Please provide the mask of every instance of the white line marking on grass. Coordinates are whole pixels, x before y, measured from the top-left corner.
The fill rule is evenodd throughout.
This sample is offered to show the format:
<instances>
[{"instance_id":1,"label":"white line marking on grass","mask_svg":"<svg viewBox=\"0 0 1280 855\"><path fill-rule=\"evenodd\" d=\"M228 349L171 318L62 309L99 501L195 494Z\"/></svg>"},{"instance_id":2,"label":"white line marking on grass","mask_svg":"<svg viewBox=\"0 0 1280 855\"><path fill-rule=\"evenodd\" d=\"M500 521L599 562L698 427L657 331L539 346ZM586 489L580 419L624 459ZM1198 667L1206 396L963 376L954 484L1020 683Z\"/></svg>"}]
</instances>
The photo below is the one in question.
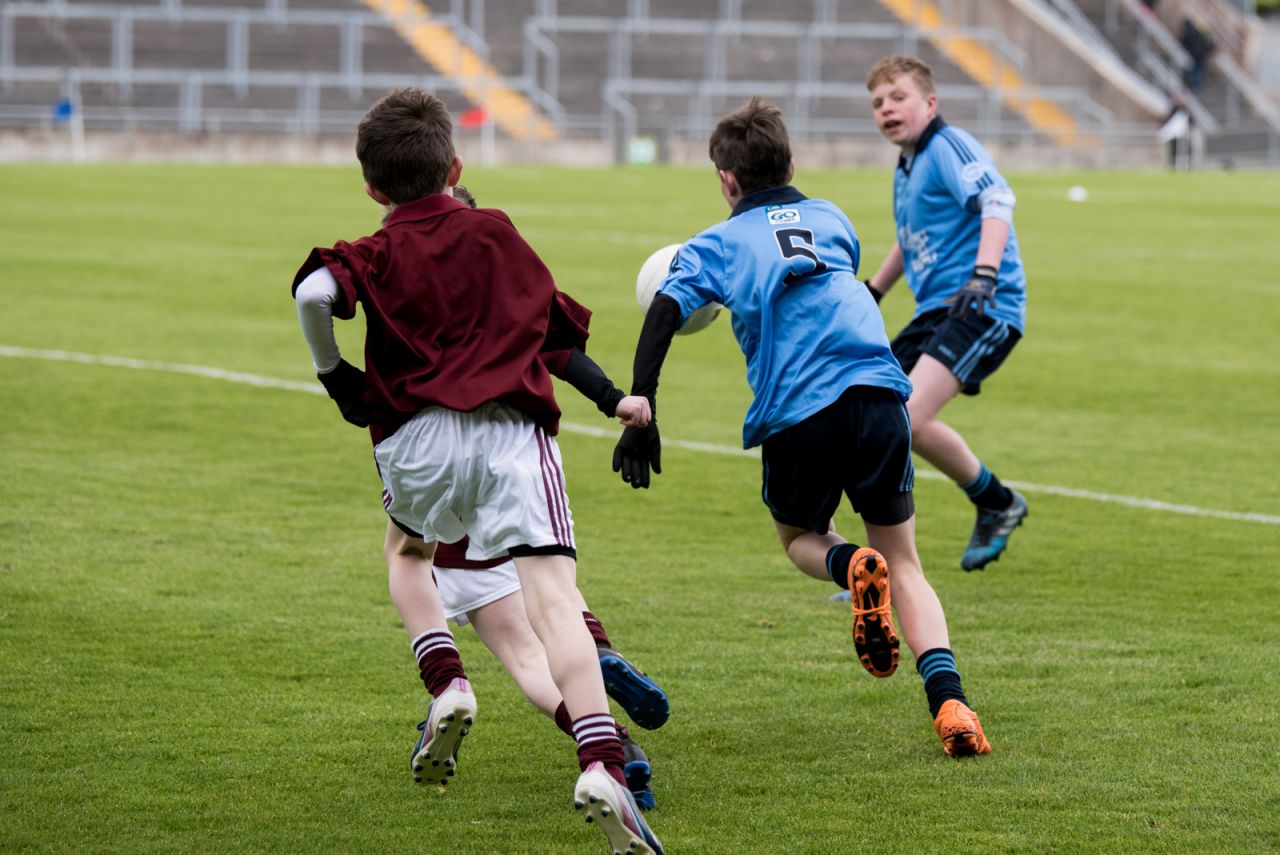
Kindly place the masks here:
<instances>
[{"instance_id":1,"label":"white line marking on grass","mask_svg":"<svg viewBox=\"0 0 1280 855\"><path fill-rule=\"evenodd\" d=\"M325 395L323 387L317 382L301 382L248 373L231 371L205 366L80 353L57 350L39 350L0 345L0 356L37 359L186 374L258 387ZM1006 481L1008 485L1027 492L1066 497L1149 510L1218 519L1274 525L1280 525L1280 516L1215 510L1145 498L1106 493L1053 485L1046 485L1017 481ZM663 437L664 446L699 452L738 457L759 458L758 450L746 450L742 448ZM618 435L616 429L609 429L562 421L561 428L567 432L598 438L612 438ZM918 477L934 480L948 480L941 474L933 471L917 470Z\"/></svg>"}]
</instances>

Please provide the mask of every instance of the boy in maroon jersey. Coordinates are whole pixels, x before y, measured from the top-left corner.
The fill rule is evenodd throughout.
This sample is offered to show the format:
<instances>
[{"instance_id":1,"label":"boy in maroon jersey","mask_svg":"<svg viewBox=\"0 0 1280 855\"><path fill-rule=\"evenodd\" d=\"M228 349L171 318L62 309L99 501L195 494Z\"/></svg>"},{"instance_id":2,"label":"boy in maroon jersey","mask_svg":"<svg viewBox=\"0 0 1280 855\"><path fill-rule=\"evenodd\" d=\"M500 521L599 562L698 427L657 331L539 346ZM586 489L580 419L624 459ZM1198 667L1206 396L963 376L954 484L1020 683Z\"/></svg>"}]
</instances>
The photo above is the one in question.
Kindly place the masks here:
<instances>
[{"instance_id":1,"label":"boy in maroon jersey","mask_svg":"<svg viewBox=\"0 0 1280 855\"><path fill-rule=\"evenodd\" d=\"M467 557L480 561L508 553L516 564L529 621L545 650L551 674L570 714L582 772L575 788L575 807L602 826L614 851L662 853L662 847L645 822L623 780L623 749L609 706L593 641L578 606L573 528L555 435L560 417L547 364L542 355L564 353L562 369L586 343L585 310L557 290L546 267L500 211L471 209L450 195L464 165L453 149L451 120L442 102L419 89L392 91L374 105L358 126L356 150L369 196L389 209L382 229L369 237L313 250L293 280L300 318L322 381L348 422L369 426L392 520L421 535L426 549L470 535ZM417 763L430 770L450 769L456 749L476 716L476 701L450 633L429 564L395 563L389 569L391 595L414 645L423 682L433 696ZM331 318L351 319L359 303L366 318L365 373L342 360L332 335ZM652 416L646 399L627 395L609 404L624 425L646 425Z\"/></svg>"},{"instance_id":2,"label":"boy in maroon jersey","mask_svg":"<svg viewBox=\"0 0 1280 855\"><path fill-rule=\"evenodd\" d=\"M388 519L384 550L387 564L423 562L432 569L447 620L463 625L471 623L481 641L499 660L533 706L553 720L560 729L573 736L568 712L552 678L544 651L525 614L517 570L507 555L478 562L466 558L467 541L437 544L433 560L423 559L427 549L417 532L407 532ZM602 624L582 600L579 605L597 648L607 694L620 705L635 724L650 730L661 726L669 717L669 702L661 687L614 648ZM611 403L624 397L583 352L571 351L566 359L564 354L543 354L554 374L572 383L607 415L612 412ZM650 785L652 769L649 758L624 727L620 731L626 762L623 769L626 782L642 811L657 805ZM422 782L425 770L416 760L428 735L425 729L410 758L416 780ZM453 197L475 209L475 197L460 184L452 188Z\"/></svg>"}]
</instances>

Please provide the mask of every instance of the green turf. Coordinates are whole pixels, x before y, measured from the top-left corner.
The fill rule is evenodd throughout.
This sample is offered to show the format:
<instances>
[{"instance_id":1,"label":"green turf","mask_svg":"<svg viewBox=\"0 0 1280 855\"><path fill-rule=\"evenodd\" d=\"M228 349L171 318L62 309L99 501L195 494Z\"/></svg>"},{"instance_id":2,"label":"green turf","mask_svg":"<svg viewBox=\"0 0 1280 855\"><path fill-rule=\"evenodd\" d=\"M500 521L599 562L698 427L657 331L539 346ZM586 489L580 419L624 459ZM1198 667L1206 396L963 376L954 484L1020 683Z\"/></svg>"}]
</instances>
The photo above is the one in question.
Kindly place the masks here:
<instances>
[{"instance_id":1,"label":"green turf","mask_svg":"<svg viewBox=\"0 0 1280 855\"><path fill-rule=\"evenodd\" d=\"M673 699L669 724L638 736L655 761L655 829L671 852L1259 852L1280 849L1280 678L1280 526L1113 505L1037 491L1033 485L1069 487L1231 512L1279 515L1280 174L1051 173L1015 175L1019 234L1032 285L1029 334L980 399L957 401L946 414L1001 476L1026 483L1033 513L1003 560L977 575L957 569L972 513L960 492L936 479L918 480L920 552L948 612L957 659L996 753L961 763L942 758L909 657L893 680L873 681L852 658L846 608L786 564L758 495L758 461L668 446L654 490L634 493L608 472L612 442L569 431L561 435L580 548L580 585L619 646L662 681ZM567 739L533 711L468 629L458 636L482 706L448 793L415 788L405 767L426 701L386 590L380 552L383 517L367 442L322 396L157 371L0 355L0 851L605 852L602 836L570 811L575 756ZM355 169L23 166L0 168L0 346L202 365L302 382L313 379L287 287L309 247L367 233L379 219ZM484 204L506 208L567 290L595 309L591 353L624 384L639 323L631 279L647 254L726 215L711 170L468 170L464 179ZM664 436L733 448L748 398L740 356L723 317L707 332L675 342L663 380ZM891 239L889 172L802 172L796 184L845 207L863 239L864 273L874 269ZM609 425L566 387L560 396L571 425ZM883 304L891 331L907 320L911 302L902 287ZM345 324L339 340L356 355L361 330ZM1067 202L1067 187L1087 186L1087 203Z\"/></svg>"}]
</instances>

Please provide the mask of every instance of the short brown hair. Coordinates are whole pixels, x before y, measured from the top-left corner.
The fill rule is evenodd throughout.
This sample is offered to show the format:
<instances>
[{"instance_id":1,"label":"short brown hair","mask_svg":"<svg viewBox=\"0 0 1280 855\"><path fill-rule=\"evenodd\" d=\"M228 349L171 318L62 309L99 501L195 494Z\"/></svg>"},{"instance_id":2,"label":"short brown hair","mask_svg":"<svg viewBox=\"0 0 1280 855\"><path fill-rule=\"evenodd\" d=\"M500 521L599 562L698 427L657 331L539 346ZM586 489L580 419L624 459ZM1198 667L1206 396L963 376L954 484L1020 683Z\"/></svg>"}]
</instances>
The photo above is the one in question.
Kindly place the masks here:
<instances>
[{"instance_id":1,"label":"short brown hair","mask_svg":"<svg viewBox=\"0 0 1280 855\"><path fill-rule=\"evenodd\" d=\"M788 133L779 108L754 96L747 104L722 118L711 135L709 145L710 157L718 170L727 170L734 175L744 195L763 189L787 184L791 175L792 154Z\"/></svg>"},{"instance_id":2,"label":"short brown hair","mask_svg":"<svg viewBox=\"0 0 1280 855\"><path fill-rule=\"evenodd\" d=\"M469 207L473 209L477 208L477 200L465 185L457 184L452 189L452 194L454 199L465 204Z\"/></svg>"},{"instance_id":3,"label":"short brown hair","mask_svg":"<svg viewBox=\"0 0 1280 855\"><path fill-rule=\"evenodd\" d=\"M356 151L366 182L398 205L444 191L455 154L452 138L452 123L448 110L440 99L420 89L406 88L392 91L374 104L358 125Z\"/></svg>"},{"instance_id":4,"label":"short brown hair","mask_svg":"<svg viewBox=\"0 0 1280 855\"><path fill-rule=\"evenodd\" d=\"M915 57L894 55L883 59L875 63L868 75L866 86L869 91L884 83L889 82L901 75L910 75L925 96L936 93L932 71L926 63Z\"/></svg>"}]
</instances>

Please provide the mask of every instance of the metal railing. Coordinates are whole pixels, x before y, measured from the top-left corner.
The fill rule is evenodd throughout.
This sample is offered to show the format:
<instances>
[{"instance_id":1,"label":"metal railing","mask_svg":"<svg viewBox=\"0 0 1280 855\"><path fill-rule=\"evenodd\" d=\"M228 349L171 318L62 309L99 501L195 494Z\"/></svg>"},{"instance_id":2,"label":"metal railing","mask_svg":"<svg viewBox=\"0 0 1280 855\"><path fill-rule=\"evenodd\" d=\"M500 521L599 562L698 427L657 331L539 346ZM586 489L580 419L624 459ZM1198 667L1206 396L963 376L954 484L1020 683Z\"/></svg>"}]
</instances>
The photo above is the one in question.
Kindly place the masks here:
<instances>
[{"instance_id":1,"label":"metal railing","mask_svg":"<svg viewBox=\"0 0 1280 855\"><path fill-rule=\"evenodd\" d=\"M292 8L286 0L266 0L253 8L194 6L175 0L158 0L153 4L20 0L0 6L0 89L11 93L18 84L43 83L74 93L91 86L112 88L119 103L89 103L81 112L89 127L174 128L187 133L247 128L307 134L349 130L364 108L324 108L326 92L341 91L353 98L410 83L461 96L460 82L422 68L418 74L366 72L364 38L366 29L392 30L392 23L373 12ZM720 0L720 20L652 18L647 0L628 0L625 18L557 16L555 0L536 0L535 15L522 24L522 74L507 76L506 83L527 97L557 125L613 141L618 149L642 126L666 118L670 133L704 137L712 125L715 99L759 94L788 100L788 120L797 136L875 135L870 120L815 115L811 106L822 99L864 103L866 94L862 84L822 79L821 51L845 41L866 41L884 52L919 53L927 38L916 28L900 24L836 22L836 0L816 0L812 21L744 20L739 0ZM34 18L50 21L98 22L111 33L105 59L17 65L14 22ZM138 23L222 24L222 60L209 68L146 68L138 63L147 46L134 38ZM320 71L294 71L256 66L252 49L255 26L329 28L338 36L331 67ZM608 40L608 70L599 84L600 104L595 115L560 100L568 70L562 65L557 37L565 33L594 34ZM641 37L692 36L708 47L700 75L659 80L634 75L637 42ZM940 86L949 103L968 103L978 118L972 129L992 141L1033 136L1030 126L1003 115L1002 99L1032 94L966 85ZM789 40L796 48L796 63L789 79L731 79L730 49L737 40L755 37ZM1081 88L1036 86L1035 95L1058 103L1090 134L1113 140L1129 132ZM451 0L448 12L438 15L467 46L486 58L490 50L484 36L485 0ZM997 30L956 27L947 35L982 41L1001 64L1028 77L1032 60ZM642 94L685 97L686 117L645 117L632 101ZM20 125L49 120L50 104L0 103L0 123ZM254 91L271 89L288 108L255 107L250 97ZM242 104L210 103L214 87L247 101ZM129 94L150 86L150 105L129 105Z\"/></svg>"}]
</instances>

